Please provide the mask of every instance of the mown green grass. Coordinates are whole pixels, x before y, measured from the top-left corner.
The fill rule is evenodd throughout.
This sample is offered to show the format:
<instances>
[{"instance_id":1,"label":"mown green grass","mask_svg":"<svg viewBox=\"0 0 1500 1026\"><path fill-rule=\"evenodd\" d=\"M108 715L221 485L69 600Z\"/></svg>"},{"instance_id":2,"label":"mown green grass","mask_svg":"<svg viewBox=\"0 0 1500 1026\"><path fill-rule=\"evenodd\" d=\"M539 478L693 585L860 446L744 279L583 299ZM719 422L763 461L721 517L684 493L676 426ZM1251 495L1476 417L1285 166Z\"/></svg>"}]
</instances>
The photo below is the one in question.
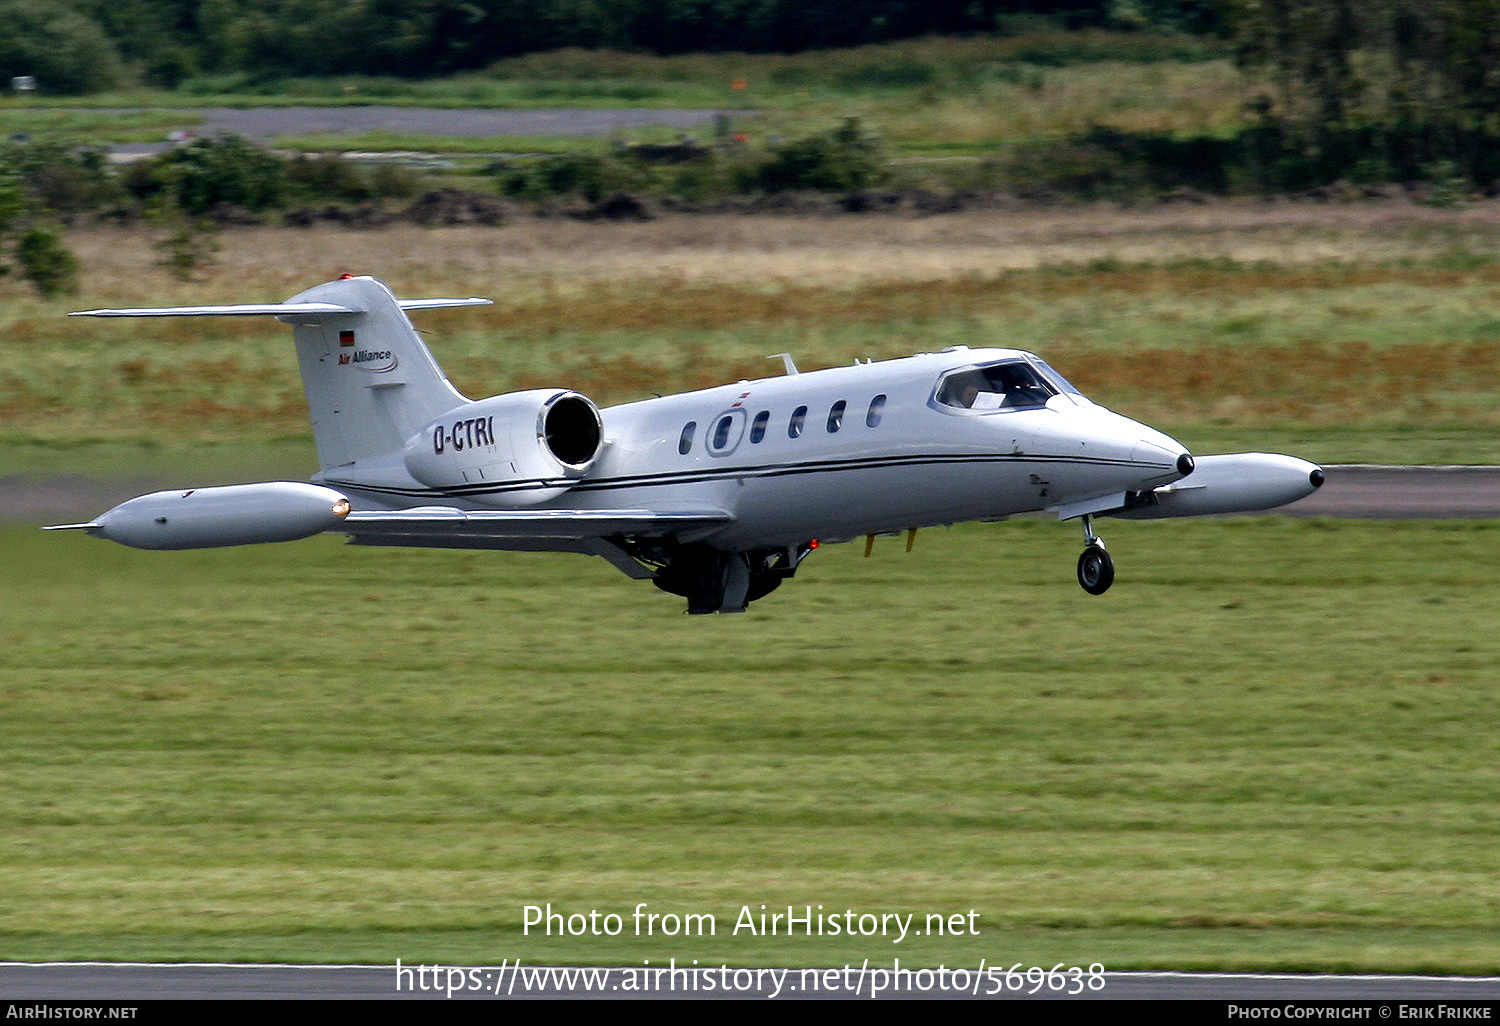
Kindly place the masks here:
<instances>
[{"instance_id":1,"label":"mown green grass","mask_svg":"<svg viewBox=\"0 0 1500 1026\"><path fill-rule=\"evenodd\" d=\"M129 110L51 106L35 110L36 104L0 101L0 126L7 136L24 135L38 142L73 144L84 142L96 144L113 143L162 142L170 131L202 122L200 113L175 106Z\"/></svg>"},{"instance_id":2,"label":"mown green grass","mask_svg":"<svg viewBox=\"0 0 1500 1026\"><path fill-rule=\"evenodd\" d=\"M1111 593L1093 600L1071 581L1077 530L1040 520L921 533L911 555L894 539L818 551L789 585L740 616L684 618L679 602L586 557L350 549L327 538L277 547L157 554L26 530L0 531L0 752L8 779L0 799L0 958L195 958L452 962L541 961L836 965L1099 962L1125 967L1494 972L1500 970L1495 685L1496 524L1246 520L1105 525L1121 576ZM929 914L978 912L978 937L769 939L729 933L741 906ZM720 929L714 938L523 936L522 906L550 904L561 911L713 913Z\"/></svg>"}]
</instances>

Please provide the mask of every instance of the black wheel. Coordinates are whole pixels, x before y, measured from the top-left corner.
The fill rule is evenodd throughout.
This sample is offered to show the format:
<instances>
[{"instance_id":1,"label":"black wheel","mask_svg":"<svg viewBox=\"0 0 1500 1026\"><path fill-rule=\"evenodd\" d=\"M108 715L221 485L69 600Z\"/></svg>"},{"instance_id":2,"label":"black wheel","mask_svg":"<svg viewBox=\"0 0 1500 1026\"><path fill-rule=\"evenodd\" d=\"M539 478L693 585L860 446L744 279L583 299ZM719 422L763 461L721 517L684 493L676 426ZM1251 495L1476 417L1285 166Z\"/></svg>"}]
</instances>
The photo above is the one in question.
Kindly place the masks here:
<instances>
[{"instance_id":1,"label":"black wheel","mask_svg":"<svg viewBox=\"0 0 1500 1026\"><path fill-rule=\"evenodd\" d=\"M785 578L784 574L763 571L751 574L749 587L746 600L751 602L763 597L770 593L780 586Z\"/></svg>"},{"instance_id":2,"label":"black wheel","mask_svg":"<svg viewBox=\"0 0 1500 1026\"><path fill-rule=\"evenodd\" d=\"M1106 551L1098 546L1090 545L1080 556L1077 568L1077 575L1080 586L1087 592L1094 595L1100 595L1107 591L1113 583L1115 572L1112 559Z\"/></svg>"},{"instance_id":3,"label":"black wheel","mask_svg":"<svg viewBox=\"0 0 1500 1026\"><path fill-rule=\"evenodd\" d=\"M703 614L718 612L723 605L728 554L704 545L682 546L674 552L670 562L658 570L653 582L660 590L688 598L688 613Z\"/></svg>"}]
</instances>

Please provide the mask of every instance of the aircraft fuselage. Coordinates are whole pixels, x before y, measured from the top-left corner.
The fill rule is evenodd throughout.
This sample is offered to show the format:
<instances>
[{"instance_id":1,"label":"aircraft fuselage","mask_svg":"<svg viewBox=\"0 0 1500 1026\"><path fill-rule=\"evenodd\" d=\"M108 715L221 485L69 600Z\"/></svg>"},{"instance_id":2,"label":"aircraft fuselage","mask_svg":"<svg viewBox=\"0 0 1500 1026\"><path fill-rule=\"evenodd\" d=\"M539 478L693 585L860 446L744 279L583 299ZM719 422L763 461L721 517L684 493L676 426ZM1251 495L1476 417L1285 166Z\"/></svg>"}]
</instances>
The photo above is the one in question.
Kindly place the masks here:
<instances>
[{"instance_id":1,"label":"aircraft fuselage","mask_svg":"<svg viewBox=\"0 0 1500 1026\"><path fill-rule=\"evenodd\" d=\"M709 539L727 548L775 547L813 538L836 542L866 534L1007 516L1044 509L1071 498L1150 489L1180 478L1175 462L1186 449L1165 435L1094 405L1075 393L1059 392L1039 407L980 411L946 406L937 401L934 388L944 372L1024 355L1014 350L978 349L933 354L751 381L602 410L605 437L613 441L588 476L575 487L569 501L597 500L603 505L652 505L667 488L687 502L720 506L734 515L734 523Z\"/></svg>"},{"instance_id":2,"label":"aircraft fuselage","mask_svg":"<svg viewBox=\"0 0 1500 1026\"><path fill-rule=\"evenodd\" d=\"M487 492L477 471L464 473L464 485L448 490L428 489L393 466L337 468L320 479L354 496L364 474L381 485L358 498L399 509L421 499L468 508L573 509L711 507L730 513L732 520L693 539L731 550L778 547L973 520L999 519L1099 496L1146 491L1179 479L1184 447L1166 435L1097 406L1059 379L1045 401L1019 407L968 408L939 400L940 382L953 373L1012 360L1032 367L1030 355L1013 349L962 349L742 382L601 409L604 446L586 473L570 481L542 477L521 486L510 480ZM493 445L493 429L461 407L434 430L431 458L479 469Z\"/></svg>"}]
</instances>

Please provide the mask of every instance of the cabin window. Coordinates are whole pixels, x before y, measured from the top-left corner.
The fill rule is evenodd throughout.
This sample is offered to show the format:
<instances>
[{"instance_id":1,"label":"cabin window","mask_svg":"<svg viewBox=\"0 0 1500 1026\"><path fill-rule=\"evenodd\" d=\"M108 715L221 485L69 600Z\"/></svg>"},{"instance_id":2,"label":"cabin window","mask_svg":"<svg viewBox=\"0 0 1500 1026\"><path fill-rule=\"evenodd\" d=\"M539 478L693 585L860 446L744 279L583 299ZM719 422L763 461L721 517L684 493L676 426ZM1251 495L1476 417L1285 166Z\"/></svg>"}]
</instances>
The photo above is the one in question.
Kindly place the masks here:
<instances>
[{"instance_id":1,"label":"cabin window","mask_svg":"<svg viewBox=\"0 0 1500 1026\"><path fill-rule=\"evenodd\" d=\"M696 422L690 422L685 425L682 431L679 441L679 454L688 454L691 449L696 429Z\"/></svg>"},{"instance_id":2,"label":"cabin window","mask_svg":"<svg viewBox=\"0 0 1500 1026\"><path fill-rule=\"evenodd\" d=\"M806 415L808 411L807 406L800 406L792 413L788 427L788 436L795 439L800 436L804 428Z\"/></svg>"},{"instance_id":3,"label":"cabin window","mask_svg":"<svg viewBox=\"0 0 1500 1026\"><path fill-rule=\"evenodd\" d=\"M826 426L829 433L837 432L841 428L843 418L847 405L846 401L840 400L835 403L831 408L828 417Z\"/></svg>"},{"instance_id":4,"label":"cabin window","mask_svg":"<svg viewBox=\"0 0 1500 1026\"><path fill-rule=\"evenodd\" d=\"M750 437L751 444L760 443L764 438L770 415L770 411L764 410L757 414L752 423Z\"/></svg>"},{"instance_id":5,"label":"cabin window","mask_svg":"<svg viewBox=\"0 0 1500 1026\"><path fill-rule=\"evenodd\" d=\"M705 430L704 445L709 454L716 457L727 456L735 450L743 437L745 429L746 415L742 409L733 408L716 416Z\"/></svg>"},{"instance_id":6,"label":"cabin window","mask_svg":"<svg viewBox=\"0 0 1500 1026\"><path fill-rule=\"evenodd\" d=\"M726 415L720 418L716 425L711 443L711 447L716 450L723 450L728 443L733 420L731 416Z\"/></svg>"},{"instance_id":7,"label":"cabin window","mask_svg":"<svg viewBox=\"0 0 1500 1026\"><path fill-rule=\"evenodd\" d=\"M866 421L867 427L874 428L880 423L887 397L884 393L873 398L867 412Z\"/></svg>"}]
</instances>

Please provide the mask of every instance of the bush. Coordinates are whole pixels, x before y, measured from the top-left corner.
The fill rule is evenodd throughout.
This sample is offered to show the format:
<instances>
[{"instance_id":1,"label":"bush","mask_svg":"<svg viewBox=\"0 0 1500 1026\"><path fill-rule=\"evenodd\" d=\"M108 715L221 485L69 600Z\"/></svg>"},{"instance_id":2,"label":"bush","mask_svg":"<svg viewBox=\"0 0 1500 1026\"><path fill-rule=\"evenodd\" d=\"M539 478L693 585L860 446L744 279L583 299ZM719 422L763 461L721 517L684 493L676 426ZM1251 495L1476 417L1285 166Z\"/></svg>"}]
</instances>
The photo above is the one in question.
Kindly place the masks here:
<instances>
[{"instance_id":1,"label":"bush","mask_svg":"<svg viewBox=\"0 0 1500 1026\"><path fill-rule=\"evenodd\" d=\"M35 207L59 214L71 214L95 209L120 200L122 192L110 168L106 151L92 148L70 148L55 144L27 142L7 145L0 149L0 165L17 178L27 197Z\"/></svg>"},{"instance_id":2,"label":"bush","mask_svg":"<svg viewBox=\"0 0 1500 1026\"><path fill-rule=\"evenodd\" d=\"M1279 138L1268 137L1258 130L1248 130L1228 139L1200 137L1179 138L1161 133L1127 132L1097 126L1079 135L1018 146L995 165L1004 186L1020 195L1055 195L1088 200L1140 201L1183 188L1216 194L1261 190L1269 180L1279 180L1292 173L1283 164L1288 153Z\"/></svg>"},{"instance_id":3,"label":"bush","mask_svg":"<svg viewBox=\"0 0 1500 1026\"><path fill-rule=\"evenodd\" d=\"M193 280L201 270L214 264L220 247L217 230L207 220L189 221L168 217L169 233L153 245L159 253L157 263L168 270L176 280L184 282Z\"/></svg>"},{"instance_id":4,"label":"bush","mask_svg":"<svg viewBox=\"0 0 1500 1026\"><path fill-rule=\"evenodd\" d=\"M26 198L20 178L12 169L0 162L0 239L21 216L26 208Z\"/></svg>"},{"instance_id":5,"label":"bush","mask_svg":"<svg viewBox=\"0 0 1500 1026\"><path fill-rule=\"evenodd\" d=\"M760 168L758 185L767 192L797 190L851 191L879 184L889 175L882 147L875 136L865 131L858 118L848 118L834 131L792 141L774 149L771 158Z\"/></svg>"},{"instance_id":6,"label":"bush","mask_svg":"<svg viewBox=\"0 0 1500 1026\"><path fill-rule=\"evenodd\" d=\"M657 180L649 169L625 155L570 154L548 157L520 166L503 165L497 169L501 193L512 198L536 200L552 196L580 196L590 202L597 202L606 195L625 190L650 188Z\"/></svg>"},{"instance_id":7,"label":"bush","mask_svg":"<svg viewBox=\"0 0 1500 1026\"><path fill-rule=\"evenodd\" d=\"M126 185L138 198L177 207L189 215L201 216L220 204L229 204L255 211L264 210L281 202L287 194L289 183L286 162L238 136L221 136L195 140L134 168L127 174Z\"/></svg>"},{"instance_id":8,"label":"bush","mask_svg":"<svg viewBox=\"0 0 1500 1026\"><path fill-rule=\"evenodd\" d=\"M1002 179L1010 190L1023 197L1051 196L1055 195L1088 200L1103 199L1128 200L1138 198L1146 189L1145 177L1139 168L1133 167L1117 153L1098 143L1076 137L1019 146L997 164Z\"/></svg>"},{"instance_id":9,"label":"bush","mask_svg":"<svg viewBox=\"0 0 1500 1026\"><path fill-rule=\"evenodd\" d=\"M77 289L78 260L69 250L54 231L34 226L23 234L17 245L16 254L23 274L43 298L75 293Z\"/></svg>"},{"instance_id":10,"label":"bush","mask_svg":"<svg viewBox=\"0 0 1500 1026\"><path fill-rule=\"evenodd\" d=\"M370 187L376 197L390 199L407 199L416 195L422 186L421 176L411 168L392 163L379 163L369 170Z\"/></svg>"},{"instance_id":11,"label":"bush","mask_svg":"<svg viewBox=\"0 0 1500 1026\"><path fill-rule=\"evenodd\" d=\"M336 154L322 154L314 155L298 154L285 165L287 181L293 187L308 196L357 202L371 198L374 193L369 177L361 167Z\"/></svg>"},{"instance_id":12,"label":"bush","mask_svg":"<svg viewBox=\"0 0 1500 1026\"><path fill-rule=\"evenodd\" d=\"M623 148L609 155L581 154L554 156L528 162L501 162L492 169L502 194L515 199L538 200L553 196L578 196L592 202L621 191L664 193L695 201L725 195L796 190L848 192L879 184L890 177L884 152L878 138L864 129L859 120L850 118L834 130L775 146L767 157L743 150L726 151L689 143Z\"/></svg>"}]
</instances>

